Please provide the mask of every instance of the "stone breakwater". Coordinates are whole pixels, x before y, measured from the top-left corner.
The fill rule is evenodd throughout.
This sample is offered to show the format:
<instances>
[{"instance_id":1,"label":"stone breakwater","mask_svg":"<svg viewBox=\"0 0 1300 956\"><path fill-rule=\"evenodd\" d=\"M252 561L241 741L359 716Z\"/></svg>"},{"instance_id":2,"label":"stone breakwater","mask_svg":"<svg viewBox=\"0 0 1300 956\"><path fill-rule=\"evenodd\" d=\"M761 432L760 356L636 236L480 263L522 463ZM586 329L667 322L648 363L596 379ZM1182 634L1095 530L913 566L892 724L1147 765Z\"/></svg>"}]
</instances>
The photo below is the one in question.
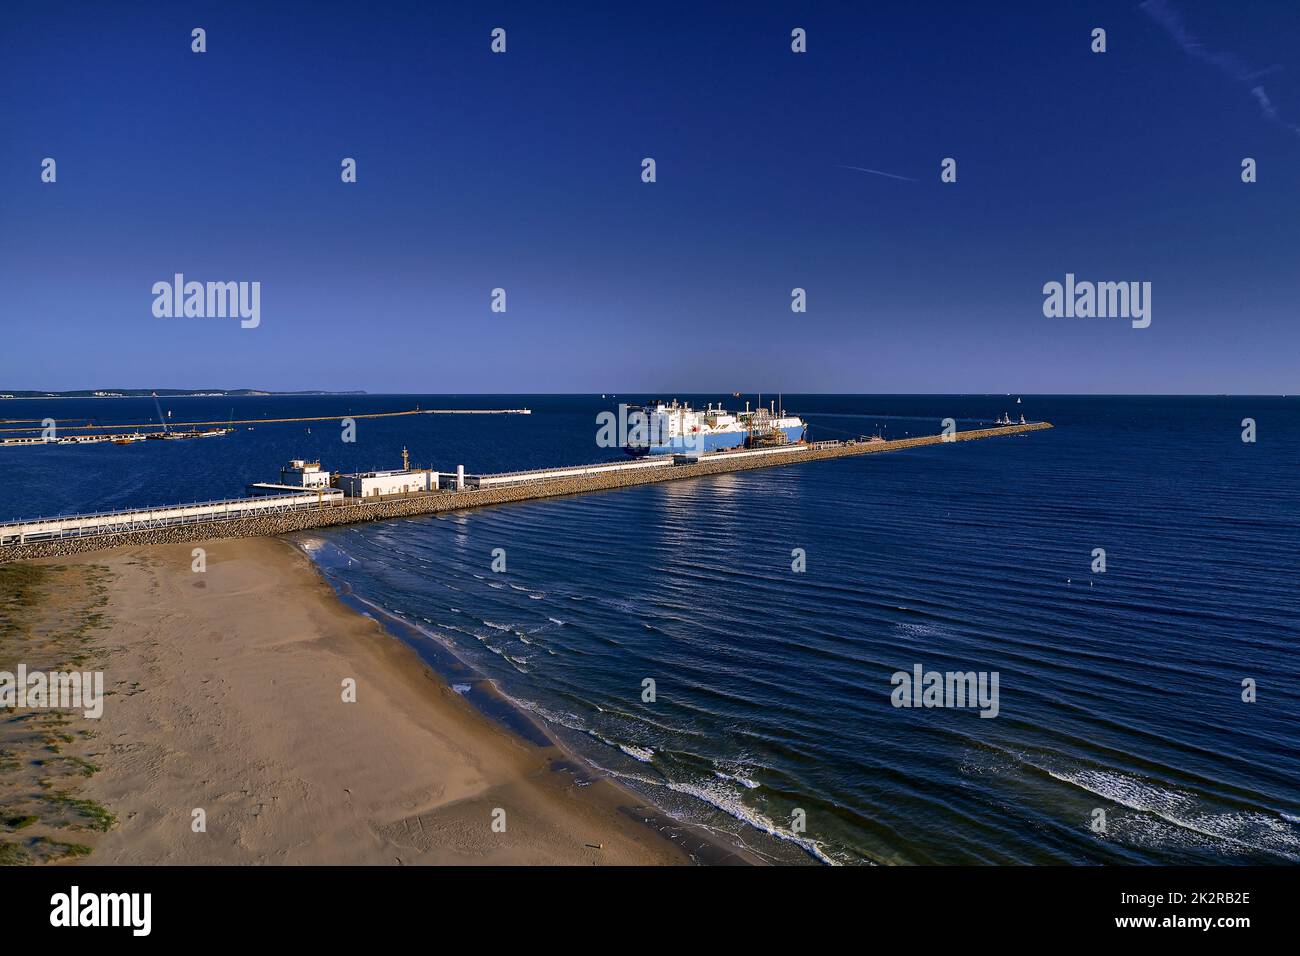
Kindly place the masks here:
<instances>
[{"instance_id":1,"label":"stone breakwater","mask_svg":"<svg viewBox=\"0 0 1300 956\"><path fill-rule=\"evenodd\" d=\"M697 463L564 478L473 490L425 492L374 501L360 500L313 510L271 514L194 524L130 531L105 535L42 541L0 547L0 563L46 557L61 556L128 545L185 543L227 538L271 536L322 527L407 517L519 501L575 494L738 471L775 467L866 454L889 452L930 445L951 444L938 435L871 443L850 443L811 447L808 451L727 460L723 458L706 459ZM1053 427L1047 422L958 432L951 437L956 442L1009 436Z\"/></svg>"}]
</instances>

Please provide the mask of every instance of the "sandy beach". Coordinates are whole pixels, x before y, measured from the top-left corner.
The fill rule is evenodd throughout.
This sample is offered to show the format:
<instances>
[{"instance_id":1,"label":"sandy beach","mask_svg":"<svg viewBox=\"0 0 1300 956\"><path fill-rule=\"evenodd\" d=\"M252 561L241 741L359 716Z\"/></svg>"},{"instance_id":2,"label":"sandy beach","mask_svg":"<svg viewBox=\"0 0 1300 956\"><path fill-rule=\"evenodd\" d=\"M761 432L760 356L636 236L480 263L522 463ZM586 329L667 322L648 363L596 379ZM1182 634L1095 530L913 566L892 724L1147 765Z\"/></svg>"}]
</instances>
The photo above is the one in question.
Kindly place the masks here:
<instances>
[{"instance_id":1,"label":"sandy beach","mask_svg":"<svg viewBox=\"0 0 1300 956\"><path fill-rule=\"evenodd\" d=\"M103 669L107 695L102 718L69 717L63 744L51 745L67 768L53 784L49 762L32 764L8 727L12 773L4 775L0 801L13 816L23 804L39 808L20 833L0 831L13 853L20 838L74 841L80 849L61 858L92 864L666 864L690 862L676 843L645 824L636 797L610 784L553 768L565 756L556 748L523 740L484 717L378 623L345 607L305 556L284 540L266 538L207 542L205 572L192 571L192 544L125 548L45 562L50 593L22 620L28 634L61 633L66 658L69 627L50 618L97 614L83 667ZM55 806L68 810L60 826L41 809ZM355 681L355 702L344 701L347 680Z\"/></svg>"}]
</instances>

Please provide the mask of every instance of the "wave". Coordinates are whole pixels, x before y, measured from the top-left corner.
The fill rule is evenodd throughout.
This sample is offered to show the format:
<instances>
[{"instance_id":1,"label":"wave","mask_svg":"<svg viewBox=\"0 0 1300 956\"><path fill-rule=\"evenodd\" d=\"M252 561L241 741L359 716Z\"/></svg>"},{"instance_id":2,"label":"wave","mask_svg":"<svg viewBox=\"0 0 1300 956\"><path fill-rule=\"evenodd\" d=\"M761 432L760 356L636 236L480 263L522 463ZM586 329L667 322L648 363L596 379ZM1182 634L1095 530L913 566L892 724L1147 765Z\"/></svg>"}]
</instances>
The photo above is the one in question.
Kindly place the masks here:
<instances>
[{"instance_id":1,"label":"wave","mask_svg":"<svg viewBox=\"0 0 1300 956\"><path fill-rule=\"evenodd\" d=\"M711 787L666 779L654 779L637 774L624 773L594 764L599 770L619 779L654 787L659 787L697 799L774 838L798 846L812 857L825 865L834 866L841 865L827 851L824 845L813 839L796 833L789 828L781 826L759 811L745 804L738 793L727 790L720 791Z\"/></svg>"},{"instance_id":2,"label":"wave","mask_svg":"<svg viewBox=\"0 0 1300 956\"><path fill-rule=\"evenodd\" d=\"M1130 809L1153 816L1175 828L1215 841L1222 841L1242 851L1274 854L1295 862L1300 862L1300 828L1282 817L1256 810L1217 810L1207 805L1205 800L1192 793L1164 787L1117 771L1101 770L1085 770L1061 772L1040 768L1053 778Z\"/></svg>"},{"instance_id":3,"label":"wave","mask_svg":"<svg viewBox=\"0 0 1300 956\"><path fill-rule=\"evenodd\" d=\"M720 779L733 781L740 784L747 789L758 789L762 784L749 778L737 775L728 774L718 770L713 770L714 774Z\"/></svg>"}]
</instances>

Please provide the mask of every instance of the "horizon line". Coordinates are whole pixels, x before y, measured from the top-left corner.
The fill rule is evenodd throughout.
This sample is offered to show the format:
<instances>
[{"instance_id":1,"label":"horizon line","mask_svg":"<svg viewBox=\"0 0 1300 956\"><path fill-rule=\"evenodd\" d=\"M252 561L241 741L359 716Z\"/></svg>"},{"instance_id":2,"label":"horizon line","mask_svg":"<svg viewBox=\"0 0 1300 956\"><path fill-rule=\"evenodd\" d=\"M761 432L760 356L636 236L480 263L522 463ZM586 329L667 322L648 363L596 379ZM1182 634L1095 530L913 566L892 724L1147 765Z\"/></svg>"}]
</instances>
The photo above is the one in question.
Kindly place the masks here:
<instances>
[{"instance_id":1,"label":"horizon line","mask_svg":"<svg viewBox=\"0 0 1300 956\"><path fill-rule=\"evenodd\" d=\"M1300 393L1270 392L1055 392L1007 391L918 392L896 391L879 392L772 390L743 390L738 395L799 395L908 397L921 396L950 397L1004 397L1011 396L1044 398L1061 397L1194 397L1199 398L1274 397L1285 398L1300 397ZM321 389L287 389L283 390L251 388L212 390L224 392L243 391L261 393L244 395L216 394L199 390L160 387L125 388L131 391L169 391L190 393L164 396L168 398L255 398L310 397L501 396L552 396L589 397L597 394L615 396L620 392L596 393L592 391L473 391L427 392L406 391L374 392L362 389L337 390ZM149 395L73 395L68 392L115 391L111 389L73 388L54 391L48 394L15 396L0 401L31 401L54 398L75 399L149 398ZM633 389L622 393L634 395L671 394L693 395L735 394L733 389ZM17 391L41 391L37 389L18 389Z\"/></svg>"}]
</instances>

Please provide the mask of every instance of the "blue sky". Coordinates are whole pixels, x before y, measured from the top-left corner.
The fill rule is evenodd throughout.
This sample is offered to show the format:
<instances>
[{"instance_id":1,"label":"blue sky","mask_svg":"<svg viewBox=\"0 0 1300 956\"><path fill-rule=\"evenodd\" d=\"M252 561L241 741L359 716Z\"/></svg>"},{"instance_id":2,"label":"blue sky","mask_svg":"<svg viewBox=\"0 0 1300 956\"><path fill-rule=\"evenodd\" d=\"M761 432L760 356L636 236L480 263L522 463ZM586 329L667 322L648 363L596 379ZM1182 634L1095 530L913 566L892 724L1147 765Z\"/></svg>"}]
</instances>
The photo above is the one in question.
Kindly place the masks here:
<instances>
[{"instance_id":1,"label":"blue sky","mask_svg":"<svg viewBox=\"0 0 1300 956\"><path fill-rule=\"evenodd\" d=\"M710 391L1274 393L1299 391L1300 3L1217 4L1172 0L1144 9L1135 3L867 3L723 5L519 4L6 3L0 35L0 86L6 102L0 146L0 388L166 387L359 388L374 391ZM1042 286L1070 272L1082 279L1152 282L1152 327L1138 331L1121 319L1044 318ZM189 279L261 282L261 326L246 330L230 319L154 318L150 287L180 271ZM809 53L790 53L792 27L807 29ZM1258 160L1259 183L1239 181L1244 156ZM358 183L340 182L342 157L357 158ZM790 289L807 289L808 313L790 312ZM507 54L491 55L489 32L507 29ZM57 159L58 183L40 183L40 161ZM508 313L489 311L492 288L507 289ZM939 182L942 158L957 159L958 182ZM194 26L207 29L208 53L189 51ZM1090 30L1107 29L1108 52L1090 52ZM641 183L640 161L656 158L658 182Z\"/></svg>"}]
</instances>

